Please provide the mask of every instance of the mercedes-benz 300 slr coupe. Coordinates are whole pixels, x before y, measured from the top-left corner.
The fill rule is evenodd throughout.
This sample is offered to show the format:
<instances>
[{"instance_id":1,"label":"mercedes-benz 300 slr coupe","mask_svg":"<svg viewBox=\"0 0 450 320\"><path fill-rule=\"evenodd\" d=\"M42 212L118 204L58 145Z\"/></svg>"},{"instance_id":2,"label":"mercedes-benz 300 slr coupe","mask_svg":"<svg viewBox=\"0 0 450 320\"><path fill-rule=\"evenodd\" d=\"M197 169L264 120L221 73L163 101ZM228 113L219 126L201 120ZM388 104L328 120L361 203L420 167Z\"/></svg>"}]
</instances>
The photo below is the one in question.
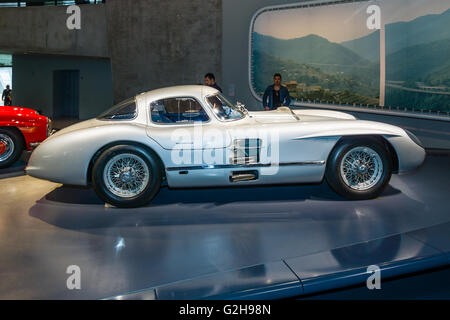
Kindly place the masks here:
<instances>
[{"instance_id":1,"label":"mercedes-benz 300 slr coupe","mask_svg":"<svg viewBox=\"0 0 450 320\"><path fill-rule=\"evenodd\" d=\"M319 110L295 110L285 107L272 111L249 112L240 104L234 105L215 89L204 86L179 86L155 90L144 93L118 104L97 117L68 127L52 135L33 152L26 171L31 176L64 184L85 186L92 185L99 197L108 203L118 207L136 207L149 203L159 190L164 181L171 188L242 186L306 183L319 183L325 179L334 191L347 198L355 200L370 199L379 196L389 182L392 173L403 173L418 167L424 161L425 152L419 140L412 133L391 125L375 122L358 120L353 116L342 112Z\"/></svg>"}]
</instances>

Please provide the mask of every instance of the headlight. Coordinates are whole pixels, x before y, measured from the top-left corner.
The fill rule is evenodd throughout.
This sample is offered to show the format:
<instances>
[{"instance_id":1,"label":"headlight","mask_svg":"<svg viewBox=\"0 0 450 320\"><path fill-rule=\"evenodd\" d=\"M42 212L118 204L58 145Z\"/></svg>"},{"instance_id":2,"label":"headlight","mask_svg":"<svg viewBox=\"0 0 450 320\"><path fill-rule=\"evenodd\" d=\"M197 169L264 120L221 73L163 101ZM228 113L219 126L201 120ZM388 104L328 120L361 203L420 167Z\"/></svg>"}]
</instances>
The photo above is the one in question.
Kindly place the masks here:
<instances>
[{"instance_id":1,"label":"headlight","mask_svg":"<svg viewBox=\"0 0 450 320\"><path fill-rule=\"evenodd\" d=\"M52 136L52 123L51 119L47 117L47 136L48 138L51 134Z\"/></svg>"},{"instance_id":2,"label":"headlight","mask_svg":"<svg viewBox=\"0 0 450 320\"><path fill-rule=\"evenodd\" d=\"M412 133L409 131L405 129L404 129L407 134L411 139L412 141L421 147L424 148L424 146L417 136L416 136Z\"/></svg>"}]
</instances>

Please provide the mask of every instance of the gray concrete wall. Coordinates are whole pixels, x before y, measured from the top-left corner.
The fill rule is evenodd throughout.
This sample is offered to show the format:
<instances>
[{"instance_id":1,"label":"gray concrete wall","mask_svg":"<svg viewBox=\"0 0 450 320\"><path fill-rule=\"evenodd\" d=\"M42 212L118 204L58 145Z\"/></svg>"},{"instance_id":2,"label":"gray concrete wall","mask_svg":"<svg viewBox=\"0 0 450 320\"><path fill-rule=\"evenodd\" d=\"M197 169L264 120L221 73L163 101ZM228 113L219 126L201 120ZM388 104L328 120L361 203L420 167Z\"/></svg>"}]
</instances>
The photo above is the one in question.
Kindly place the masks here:
<instances>
[{"instance_id":1,"label":"gray concrete wall","mask_svg":"<svg viewBox=\"0 0 450 320\"><path fill-rule=\"evenodd\" d=\"M151 0L108 0L106 4L88 5L81 5L81 30L67 30L66 23L68 16L66 6L54 6L15 8L0 8L0 53L24 53L57 54L99 57L110 57L112 61L114 96L116 102L141 92L164 86L203 83L203 75L208 72L214 72L219 84L221 80L222 26L222 0L173 0L169 1Z\"/></svg>"},{"instance_id":2,"label":"gray concrete wall","mask_svg":"<svg viewBox=\"0 0 450 320\"><path fill-rule=\"evenodd\" d=\"M18 54L26 53L53 54L73 56L110 57L112 62L112 75L114 86L114 100L117 102L141 92L165 86L202 83L204 74L208 72L215 73L219 84L221 79L222 7L222 0L175 0L169 1L147 0L109 0L106 4L90 5L81 5L81 30L68 30L66 26L68 16L66 6L54 6L15 8L0 8L0 52ZM26 59L22 56L17 56L14 63L21 63L14 67L14 85L16 102L31 105L42 104L42 108L49 110L52 104L51 77L44 76L57 66L72 62L79 66L81 60L71 58L64 61L51 55L44 66L37 65L37 61L45 58ZM96 74L85 69L85 79L92 77L91 83L103 78L105 73ZM30 78L23 66L31 67L29 73L45 75L36 83L34 77ZM84 92L80 87L82 95L88 96L95 93ZM97 106L91 105L92 110L98 110ZM50 59L55 59L54 63L50 63ZM89 114L84 112L83 117Z\"/></svg>"},{"instance_id":3,"label":"gray concrete wall","mask_svg":"<svg viewBox=\"0 0 450 320\"><path fill-rule=\"evenodd\" d=\"M222 0L173 0L169 1L149 0L108 0L106 4L107 9L108 35L112 64L115 99L117 101L130 97L134 94L161 87L174 85L203 83L204 73L211 72L215 73L217 81L221 82L222 6Z\"/></svg>"},{"instance_id":4,"label":"gray concrete wall","mask_svg":"<svg viewBox=\"0 0 450 320\"><path fill-rule=\"evenodd\" d=\"M230 94L234 93L233 100L237 100L245 104L251 110L262 110L261 103L253 97L250 90L248 78L248 71L249 63L248 58L250 25L252 17L257 10L267 6L306 2L298 0L294 1L290 0L223 0L223 22L222 65L223 69L222 76L223 82L222 88L225 94ZM408 129L414 133L430 148L443 148L450 149L450 122L438 121L415 119L403 117L375 115L362 112L358 112L354 113L359 119L380 121L400 126Z\"/></svg>"},{"instance_id":5,"label":"gray concrete wall","mask_svg":"<svg viewBox=\"0 0 450 320\"><path fill-rule=\"evenodd\" d=\"M66 21L69 16L66 12L67 6L60 6L0 8L0 52L5 53L22 53L29 52L51 54L60 54L101 57L109 57L107 37L106 14L105 5L100 4L96 5L81 5L81 30L69 30L66 25Z\"/></svg>"},{"instance_id":6,"label":"gray concrete wall","mask_svg":"<svg viewBox=\"0 0 450 320\"><path fill-rule=\"evenodd\" d=\"M75 57L67 56L33 55L13 55L13 101L14 105L39 109L46 115L52 117L53 113L53 70L80 70L80 82L79 109L80 119L88 119L96 116L103 111L112 106L113 100L111 66L109 59Z\"/></svg>"}]
</instances>

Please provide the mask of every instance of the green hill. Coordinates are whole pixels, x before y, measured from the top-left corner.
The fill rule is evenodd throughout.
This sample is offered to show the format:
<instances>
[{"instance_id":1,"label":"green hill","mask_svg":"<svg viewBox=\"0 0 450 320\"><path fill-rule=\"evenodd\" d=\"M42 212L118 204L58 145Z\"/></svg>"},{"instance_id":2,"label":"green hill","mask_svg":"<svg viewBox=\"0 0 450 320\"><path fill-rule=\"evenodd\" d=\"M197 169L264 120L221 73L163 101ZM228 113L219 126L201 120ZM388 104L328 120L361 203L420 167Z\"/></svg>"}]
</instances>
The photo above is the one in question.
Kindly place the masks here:
<instances>
[{"instance_id":1,"label":"green hill","mask_svg":"<svg viewBox=\"0 0 450 320\"><path fill-rule=\"evenodd\" d=\"M379 30L377 30L368 35L364 37L349 41L340 43L341 45L370 61L380 61L380 34Z\"/></svg>"},{"instance_id":2,"label":"green hill","mask_svg":"<svg viewBox=\"0 0 450 320\"><path fill-rule=\"evenodd\" d=\"M450 88L450 60L445 64L440 66L434 70L429 75L425 77L424 82L429 85L432 86L445 86Z\"/></svg>"},{"instance_id":3,"label":"green hill","mask_svg":"<svg viewBox=\"0 0 450 320\"><path fill-rule=\"evenodd\" d=\"M402 86L407 88L418 89L418 83L423 83L423 85L433 87L446 87L450 88L450 62L448 53L450 52L450 39L434 42L405 48L387 57L387 81L404 81ZM412 92L398 88L390 88L388 87L386 91L386 103L396 106L405 106L418 109L430 110L450 111L450 96L442 94L434 94L423 92Z\"/></svg>"},{"instance_id":4,"label":"green hill","mask_svg":"<svg viewBox=\"0 0 450 320\"><path fill-rule=\"evenodd\" d=\"M301 93L295 92L290 92L293 97L299 99L322 100L338 103L377 104L378 84L376 78L372 77L372 85L367 85L371 82L361 81L358 77L347 75L341 72L326 72L317 67L308 65L303 63L297 63L290 60L283 60L259 51L253 51L253 85L257 92L262 95L267 86L273 83L273 74L279 72L282 74L284 83L295 81L298 83L302 83L307 87L320 86L320 91L310 92L306 91Z\"/></svg>"},{"instance_id":5,"label":"green hill","mask_svg":"<svg viewBox=\"0 0 450 320\"><path fill-rule=\"evenodd\" d=\"M407 47L429 43L450 38L450 9L441 14L435 14L422 16L408 22L399 22L386 25L386 55L392 54ZM340 43L341 45L351 50L360 56L372 61L379 61L379 32L378 30L366 36L355 40Z\"/></svg>"},{"instance_id":6,"label":"green hill","mask_svg":"<svg viewBox=\"0 0 450 320\"><path fill-rule=\"evenodd\" d=\"M434 81L437 81L439 76L442 81L448 81L450 77L448 66L449 65L450 39L441 40L430 43L408 47L386 57L387 80L406 81L425 81L428 76L433 75Z\"/></svg>"},{"instance_id":7,"label":"green hill","mask_svg":"<svg viewBox=\"0 0 450 320\"><path fill-rule=\"evenodd\" d=\"M276 73L281 73L283 77L283 82L293 81L304 82L313 85L317 85L327 80L327 75L319 70L321 69L287 60L283 60L260 51L253 51L253 66L254 74L253 72L254 85L258 92L263 92L268 85L272 84L273 80L273 75Z\"/></svg>"},{"instance_id":8,"label":"green hill","mask_svg":"<svg viewBox=\"0 0 450 320\"><path fill-rule=\"evenodd\" d=\"M310 65L316 65L331 71L336 71L336 66L352 66L356 64L366 64L368 62L350 50L336 43L331 42L326 39L316 35L310 35L300 38L285 40L254 33L253 36L253 46L254 50L264 52L272 56L285 60L291 60L300 63L304 63Z\"/></svg>"}]
</instances>

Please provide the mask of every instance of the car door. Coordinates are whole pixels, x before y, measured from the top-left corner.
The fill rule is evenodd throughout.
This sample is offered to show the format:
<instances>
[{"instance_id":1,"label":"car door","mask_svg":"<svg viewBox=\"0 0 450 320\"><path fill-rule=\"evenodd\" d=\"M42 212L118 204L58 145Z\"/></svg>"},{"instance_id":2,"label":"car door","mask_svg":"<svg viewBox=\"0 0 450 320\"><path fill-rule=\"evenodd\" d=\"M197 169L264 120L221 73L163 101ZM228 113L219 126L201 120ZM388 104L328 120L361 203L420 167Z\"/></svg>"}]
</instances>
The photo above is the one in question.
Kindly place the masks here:
<instances>
[{"instance_id":1,"label":"car door","mask_svg":"<svg viewBox=\"0 0 450 320\"><path fill-rule=\"evenodd\" d=\"M209 162L204 160L205 154L222 151L231 144L227 131L221 125L214 121L203 105L195 97L183 96L178 96L158 100L151 102L149 106L149 124L146 130L148 136L159 144L164 150L170 150L172 155L176 158L171 160L178 164L202 165Z\"/></svg>"}]
</instances>

